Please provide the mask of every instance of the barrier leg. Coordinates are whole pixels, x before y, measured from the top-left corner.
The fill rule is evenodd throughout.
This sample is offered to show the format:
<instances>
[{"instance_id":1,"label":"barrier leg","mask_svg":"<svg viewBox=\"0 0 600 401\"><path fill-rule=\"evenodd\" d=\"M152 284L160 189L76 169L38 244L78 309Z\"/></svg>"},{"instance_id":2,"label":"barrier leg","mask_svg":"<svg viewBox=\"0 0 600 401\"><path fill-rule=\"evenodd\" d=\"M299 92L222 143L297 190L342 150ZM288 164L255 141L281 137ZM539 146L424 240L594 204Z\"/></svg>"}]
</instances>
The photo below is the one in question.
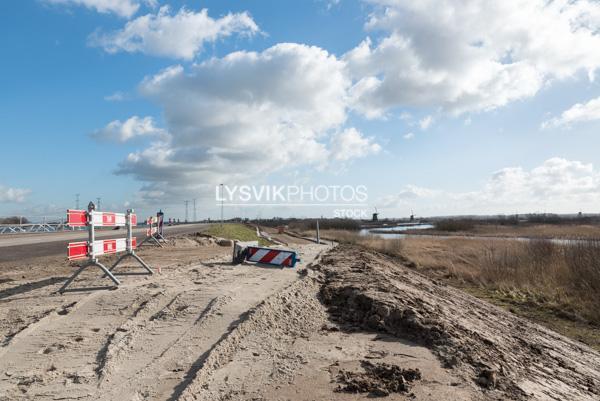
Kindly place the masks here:
<instances>
[{"instance_id":1,"label":"barrier leg","mask_svg":"<svg viewBox=\"0 0 600 401\"><path fill-rule=\"evenodd\" d=\"M87 263L85 264L84 264L70 277L68 279L58 291L60 294L64 293L65 290L74 280L88 265Z\"/></svg>"},{"instance_id":2,"label":"barrier leg","mask_svg":"<svg viewBox=\"0 0 600 401\"><path fill-rule=\"evenodd\" d=\"M153 274L154 272L153 271L139 256L132 252L133 253L127 253L121 256L111 267L108 271L109 273L113 271L122 260L129 256L133 257L135 259L146 269L149 274Z\"/></svg>"},{"instance_id":3,"label":"barrier leg","mask_svg":"<svg viewBox=\"0 0 600 401\"><path fill-rule=\"evenodd\" d=\"M146 270L150 273L148 274L152 274L154 273L152 269L138 256L134 253L132 253L131 256L133 256Z\"/></svg>"},{"instance_id":4,"label":"barrier leg","mask_svg":"<svg viewBox=\"0 0 600 401\"><path fill-rule=\"evenodd\" d=\"M91 262L87 262L80 267L63 285L58 292L62 294L66 289L83 270L90 266L94 266L94 265L99 267L103 270L105 274L103 277L108 277L118 286L120 283L118 279L103 265L96 261Z\"/></svg>"},{"instance_id":5,"label":"barrier leg","mask_svg":"<svg viewBox=\"0 0 600 401\"><path fill-rule=\"evenodd\" d=\"M115 267L124 259L130 255L127 253L123 255L119 257L119 259L108 269L111 273Z\"/></svg>"},{"instance_id":6,"label":"barrier leg","mask_svg":"<svg viewBox=\"0 0 600 401\"><path fill-rule=\"evenodd\" d=\"M154 236L151 236L147 237L137 246L140 247L145 243L151 240L155 242L159 247L163 247L163 246Z\"/></svg>"},{"instance_id":7,"label":"barrier leg","mask_svg":"<svg viewBox=\"0 0 600 401\"><path fill-rule=\"evenodd\" d=\"M162 248L163 246L158 239L154 236L151 237L158 246Z\"/></svg>"},{"instance_id":8,"label":"barrier leg","mask_svg":"<svg viewBox=\"0 0 600 401\"><path fill-rule=\"evenodd\" d=\"M107 276L117 285L121 284L120 283L118 279L112 274L110 270L105 267L105 266L98 262L95 262L94 264L99 267L105 272L105 276Z\"/></svg>"}]
</instances>

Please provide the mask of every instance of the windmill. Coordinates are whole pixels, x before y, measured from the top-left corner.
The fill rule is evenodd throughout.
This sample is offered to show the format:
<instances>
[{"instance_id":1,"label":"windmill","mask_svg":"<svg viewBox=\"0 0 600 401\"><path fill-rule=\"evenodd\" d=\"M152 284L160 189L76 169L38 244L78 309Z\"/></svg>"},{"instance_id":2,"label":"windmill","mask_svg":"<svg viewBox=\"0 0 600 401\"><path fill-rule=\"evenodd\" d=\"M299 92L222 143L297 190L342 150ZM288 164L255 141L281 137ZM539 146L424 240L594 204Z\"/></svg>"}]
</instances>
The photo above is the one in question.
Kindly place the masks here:
<instances>
[{"instance_id":1,"label":"windmill","mask_svg":"<svg viewBox=\"0 0 600 401\"><path fill-rule=\"evenodd\" d=\"M378 214L377 209L378 208L374 207L375 211L372 215L372 220L373 222L377 222L378 220L378 216L379 212Z\"/></svg>"},{"instance_id":2,"label":"windmill","mask_svg":"<svg viewBox=\"0 0 600 401\"><path fill-rule=\"evenodd\" d=\"M414 220L414 214L413 209L411 209L410 220L410 222L413 222Z\"/></svg>"}]
</instances>

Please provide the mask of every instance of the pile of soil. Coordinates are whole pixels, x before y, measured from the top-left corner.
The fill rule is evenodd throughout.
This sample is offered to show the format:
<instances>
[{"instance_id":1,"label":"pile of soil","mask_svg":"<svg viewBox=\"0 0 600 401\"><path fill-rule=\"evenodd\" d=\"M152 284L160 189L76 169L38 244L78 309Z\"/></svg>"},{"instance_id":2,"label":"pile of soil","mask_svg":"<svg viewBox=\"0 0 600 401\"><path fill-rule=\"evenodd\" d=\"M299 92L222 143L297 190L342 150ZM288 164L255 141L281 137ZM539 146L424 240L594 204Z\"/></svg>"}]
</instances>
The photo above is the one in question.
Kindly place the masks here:
<instances>
[{"instance_id":1,"label":"pile of soil","mask_svg":"<svg viewBox=\"0 0 600 401\"><path fill-rule=\"evenodd\" d=\"M380 397L387 396L391 393L404 393L409 392L411 383L421 379L421 372L417 369L403 369L396 365L392 365L384 363L374 363L364 360L360 363L365 372L356 372L341 370L338 376L338 381L342 383L338 389L339 392L362 393L368 393L373 397Z\"/></svg>"}]
</instances>

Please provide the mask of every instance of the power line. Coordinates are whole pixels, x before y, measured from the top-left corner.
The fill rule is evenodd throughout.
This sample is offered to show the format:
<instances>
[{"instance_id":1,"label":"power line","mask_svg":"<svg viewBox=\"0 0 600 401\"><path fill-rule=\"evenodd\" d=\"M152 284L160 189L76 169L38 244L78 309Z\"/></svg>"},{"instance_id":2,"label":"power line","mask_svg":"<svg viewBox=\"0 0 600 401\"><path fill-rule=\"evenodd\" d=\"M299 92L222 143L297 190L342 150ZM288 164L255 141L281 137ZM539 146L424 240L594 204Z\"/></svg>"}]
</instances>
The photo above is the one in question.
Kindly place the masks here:
<instances>
[{"instance_id":1,"label":"power line","mask_svg":"<svg viewBox=\"0 0 600 401\"><path fill-rule=\"evenodd\" d=\"M189 201L187 200L184 201L185 205L185 217L184 222L187 223L188 221L188 209Z\"/></svg>"},{"instance_id":2,"label":"power line","mask_svg":"<svg viewBox=\"0 0 600 401\"><path fill-rule=\"evenodd\" d=\"M224 220L223 214L224 201L223 196L224 184L220 184L221 192L221 224L223 224Z\"/></svg>"},{"instance_id":3,"label":"power line","mask_svg":"<svg viewBox=\"0 0 600 401\"><path fill-rule=\"evenodd\" d=\"M196 200L194 197L193 202L193 221L195 222L197 221L196 208Z\"/></svg>"}]
</instances>

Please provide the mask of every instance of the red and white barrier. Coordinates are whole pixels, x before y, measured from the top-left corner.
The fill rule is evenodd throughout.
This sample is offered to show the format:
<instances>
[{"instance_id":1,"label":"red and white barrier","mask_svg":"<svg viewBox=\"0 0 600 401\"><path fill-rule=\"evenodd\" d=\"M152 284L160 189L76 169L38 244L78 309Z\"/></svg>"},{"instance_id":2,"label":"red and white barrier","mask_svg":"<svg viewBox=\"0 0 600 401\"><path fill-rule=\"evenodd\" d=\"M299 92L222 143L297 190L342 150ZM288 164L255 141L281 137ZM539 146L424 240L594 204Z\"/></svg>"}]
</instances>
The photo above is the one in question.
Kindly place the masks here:
<instances>
[{"instance_id":1,"label":"red and white barrier","mask_svg":"<svg viewBox=\"0 0 600 401\"><path fill-rule=\"evenodd\" d=\"M158 232L158 228L156 224L155 226L155 218L153 217L149 217L146 222L148 226L148 227L146 231L146 236L152 236Z\"/></svg>"},{"instance_id":2,"label":"red and white barrier","mask_svg":"<svg viewBox=\"0 0 600 401\"><path fill-rule=\"evenodd\" d=\"M67 212L67 220L66 224L73 227L87 226L88 222L88 218L87 211L83 210L76 210L69 209Z\"/></svg>"},{"instance_id":3,"label":"red and white barrier","mask_svg":"<svg viewBox=\"0 0 600 401\"><path fill-rule=\"evenodd\" d=\"M111 272L126 256L131 256L137 260L147 270L149 274L153 273L149 266L140 258L135 253L137 243L136 238L132 236L133 230L133 226L137 225L137 218L132 209L124 213L98 212L94 210L95 207L91 201L87 211L79 210L67 210L67 224L73 226L88 226L88 241L81 241L68 243L67 254L69 260L73 260L88 259L67 281L59 291L61 294L66 288L86 267L94 265L100 267L109 278L117 285L121 284ZM122 226L127 227L127 238L107 239L95 240L95 227L119 227ZM122 256L108 269L97 260L99 256L115 254L122 252L127 252Z\"/></svg>"},{"instance_id":4,"label":"red and white barrier","mask_svg":"<svg viewBox=\"0 0 600 401\"><path fill-rule=\"evenodd\" d=\"M88 257L88 241L81 241L79 242L72 242L68 244L68 259L73 260L84 259Z\"/></svg>"},{"instance_id":5,"label":"red and white barrier","mask_svg":"<svg viewBox=\"0 0 600 401\"><path fill-rule=\"evenodd\" d=\"M118 253L119 252L123 252L128 250L127 242L127 238L114 239L98 240L94 241L92 248L93 254L96 256L100 256ZM88 241L81 241L79 242L73 242L68 244L68 259L71 260L86 259L90 254L88 245ZM131 249L136 249L136 237L132 237Z\"/></svg>"},{"instance_id":6,"label":"red and white barrier","mask_svg":"<svg viewBox=\"0 0 600 401\"><path fill-rule=\"evenodd\" d=\"M247 256L246 260L253 262L290 267L294 267L297 260L297 255L294 251L260 247L249 246L247 249Z\"/></svg>"},{"instance_id":7,"label":"red and white barrier","mask_svg":"<svg viewBox=\"0 0 600 401\"><path fill-rule=\"evenodd\" d=\"M74 227L79 226L87 226L89 216L91 216L91 221L95 227L108 227L127 226L127 217L125 213L98 212L96 211L88 212L84 210L67 210L67 224ZM137 216L132 213L132 225L137 225Z\"/></svg>"},{"instance_id":8,"label":"red and white barrier","mask_svg":"<svg viewBox=\"0 0 600 401\"><path fill-rule=\"evenodd\" d=\"M101 240L96 240L93 245L94 254L97 256L113 254L120 252L127 251L128 247L127 240L126 238L121 238L117 239ZM136 249L136 239L134 236L132 239L131 249Z\"/></svg>"},{"instance_id":9,"label":"red and white barrier","mask_svg":"<svg viewBox=\"0 0 600 401\"><path fill-rule=\"evenodd\" d=\"M157 245L161 247L163 246L160 241L166 242L162 234L162 226L163 218L164 214L160 210L156 217L152 216L147 219L146 222L148 228L146 230L146 237L140 244L140 246L145 243L149 241L153 242Z\"/></svg>"}]
</instances>

